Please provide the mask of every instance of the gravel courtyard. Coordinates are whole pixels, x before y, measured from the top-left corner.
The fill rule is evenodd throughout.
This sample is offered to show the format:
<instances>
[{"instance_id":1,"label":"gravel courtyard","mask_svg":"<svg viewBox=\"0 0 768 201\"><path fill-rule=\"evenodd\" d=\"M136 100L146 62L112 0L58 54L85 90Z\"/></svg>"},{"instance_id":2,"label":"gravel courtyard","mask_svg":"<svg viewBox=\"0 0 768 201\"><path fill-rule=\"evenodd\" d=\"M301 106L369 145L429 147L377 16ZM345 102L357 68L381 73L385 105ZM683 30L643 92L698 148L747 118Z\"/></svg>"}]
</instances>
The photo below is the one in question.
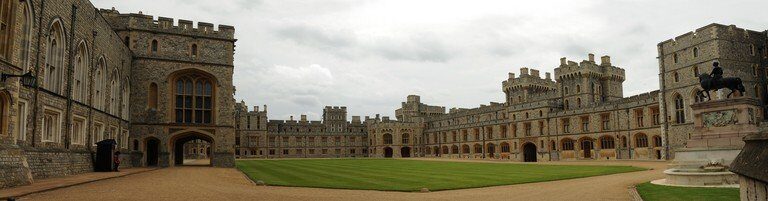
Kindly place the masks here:
<instances>
[{"instance_id":1,"label":"gravel courtyard","mask_svg":"<svg viewBox=\"0 0 768 201\"><path fill-rule=\"evenodd\" d=\"M545 164L590 165L631 165L641 167L654 168L652 170L548 182L457 190L423 193L390 192L363 190L342 190L311 188L256 186L240 172L233 168L189 167L168 168L112 179L100 181L23 197L22 200L394 200L545 200L630 200L627 187L631 185L664 177L662 172L666 167L666 162L618 161L609 162L561 162Z\"/></svg>"}]
</instances>

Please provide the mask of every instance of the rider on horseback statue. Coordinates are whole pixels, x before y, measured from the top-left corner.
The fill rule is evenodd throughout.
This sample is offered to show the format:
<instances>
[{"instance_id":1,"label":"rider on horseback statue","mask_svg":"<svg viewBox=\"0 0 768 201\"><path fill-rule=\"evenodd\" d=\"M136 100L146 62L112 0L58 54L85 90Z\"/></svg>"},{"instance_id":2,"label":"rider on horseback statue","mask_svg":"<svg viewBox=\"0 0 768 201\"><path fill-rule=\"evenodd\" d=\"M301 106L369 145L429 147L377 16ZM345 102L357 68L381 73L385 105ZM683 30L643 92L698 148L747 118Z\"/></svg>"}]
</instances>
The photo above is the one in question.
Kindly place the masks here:
<instances>
[{"instance_id":1,"label":"rider on horseback statue","mask_svg":"<svg viewBox=\"0 0 768 201\"><path fill-rule=\"evenodd\" d=\"M714 63L713 61L713 67L712 71L710 75L711 76L710 85L712 87L721 87L717 85L720 81L722 78L723 73L723 69L719 66L719 62L715 61Z\"/></svg>"},{"instance_id":2,"label":"rider on horseback statue","mask_svg":"<svg viewBox=\"0 0 768 201\"><path fill-rule=\"evenodd\" d=\"M703 91L696 92L698 96L705 97L709 100L711 100L709 93L709 91L716 91L723 88L727 88L731 91L727 96L728 99L734 92L738 91L743 96L745 89L741 79L737 77L731 77L723 78L723 69L719 66L719 62L715 61L713 64L713 68L711 74L702 73L699 77L700 85Z\"/></svg>"}]
</instances>

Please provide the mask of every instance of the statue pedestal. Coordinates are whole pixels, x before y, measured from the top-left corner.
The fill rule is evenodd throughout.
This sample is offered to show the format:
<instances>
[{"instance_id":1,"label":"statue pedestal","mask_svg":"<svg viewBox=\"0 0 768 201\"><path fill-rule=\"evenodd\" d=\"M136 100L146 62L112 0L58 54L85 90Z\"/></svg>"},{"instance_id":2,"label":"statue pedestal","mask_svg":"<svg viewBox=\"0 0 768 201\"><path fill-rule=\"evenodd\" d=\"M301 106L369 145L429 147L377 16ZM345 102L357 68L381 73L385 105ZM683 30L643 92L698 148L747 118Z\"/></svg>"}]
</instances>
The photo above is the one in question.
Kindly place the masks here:
<instances>
[{"instance_id":1,"label":"statue pedestal","mask_svg":"<svg viewBox=\"0 0 768 201\"><path fill-rule=\"evenodd\" d=\"M707 101L691 105L694 116L694 130L685 147L675 151L675 160L669 165L670 169L666 171L667 177L666 184L686 186L702 186L735 185L739 182L737 176L726 170L738 155L744 145L743 138L748 135L758 133L762 114L758 100L745 97L738 97L730 99Z\"/></svg>"}]
</instances>

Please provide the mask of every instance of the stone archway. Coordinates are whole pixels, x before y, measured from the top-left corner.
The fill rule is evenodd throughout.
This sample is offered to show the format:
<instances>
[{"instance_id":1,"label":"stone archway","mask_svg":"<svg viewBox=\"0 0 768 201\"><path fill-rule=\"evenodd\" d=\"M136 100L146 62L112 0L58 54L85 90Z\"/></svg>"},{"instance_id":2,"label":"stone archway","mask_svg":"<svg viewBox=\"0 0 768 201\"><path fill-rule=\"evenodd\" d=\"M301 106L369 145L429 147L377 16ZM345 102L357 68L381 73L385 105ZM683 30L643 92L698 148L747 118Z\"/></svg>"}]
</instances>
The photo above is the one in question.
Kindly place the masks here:
<instances>
[{"instance_id":1,"label":"stone archway","mask_svg":"<svg viewBox=\"0 0 768 201\"><path fill-rule=\"evenodd\" d=\"M170 139L170 144L169 149L171 149L172 165L184 165L184 144L191 141L197 140L201 140L209 143L211 147L215 147L215 142L213 138L209 135L200 132L192 131L187 131L189 132L184 132L176 135ZM206 164L201 165L211 165L214 160L215 155L209 155L210 162Z\"/></svg>"},{"instance_id":2,"label":"stone archway","mask_svg":"<svg viewBox=\"0 0 768 201\"><path fill-rule=\"evenodd\" d=\"M488 158L494 158L495 156L496 148L495 144L491 143L490 142L487 146L487 152Z\"/></svg>"},{"instance_id":3,"label":"stone archway","mask_svg":"<svg viewBox=\"0 0 768 201\"><path fill-rule=\"evenodd\" d=\"M390 147L385 147L384 150L384 157L387 158L392 158L393 154L393 149Z\"/></svg>"},{"instance_id":4,"label":"stone archway","mask_svg":"<svg viewBox=\"0 0 768 201\"><path fill-rule=\"evenodd\" d=\"M588 159L594 158L593 157L592 150L594 150L594 140L590 138L582 138L580 144L583 154L583 158Z\"/></svg>"},{"instance_id":5,"label":"stone archway","mask_svg":"<svg viewBox=\"0 0 768 201\"><path fill-rule=\"evenodd\" d=\"M411 157L411 148L406 146L407 147L402 147L401 150L401 157L406 158Z\"/></svg>"},{"instance_id":6,"label":"stone archway","mask_svg":"<svg viewBox=\"0 0 768 201\"><path fill-rule=\"evenodd\" d=\"M524 162L537 162L537 148L535 144L533 143L528 142L523 145L524 158Z\"/></svg>"},{"instance_id":7,"label":"stone archway","mask_svg":"<svg viewBox=\"0 0 768 201\"><path fill-rule=\"evenodd\" d=\"M159 156L160 144L160 140L154 137L150 137L146 139L145 140L145 148L146 166L158 166Z\"/></svg>"}]
</instances>

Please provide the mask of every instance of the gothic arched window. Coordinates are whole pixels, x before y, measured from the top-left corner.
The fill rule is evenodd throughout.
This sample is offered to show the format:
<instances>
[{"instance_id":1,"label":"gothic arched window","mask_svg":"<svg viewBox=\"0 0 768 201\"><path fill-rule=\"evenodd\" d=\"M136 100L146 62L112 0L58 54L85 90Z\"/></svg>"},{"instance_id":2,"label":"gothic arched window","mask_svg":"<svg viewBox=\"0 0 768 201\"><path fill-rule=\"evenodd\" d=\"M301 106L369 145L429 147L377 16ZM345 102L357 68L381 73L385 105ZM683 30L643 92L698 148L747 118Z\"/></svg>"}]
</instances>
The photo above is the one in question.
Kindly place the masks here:
<instances>
[{"instance_id":1,"label":"gothic arched window","mask_svg":"<svg viewBox=\"0 0 768 201\"><path fill-rule=\"evenodd\" d=\"M82 103L85 103L88 92L87 88L88 84L87 82L89 69L89 56L86 43L82 42L77 46L76 54L74 60L74 77L72 89L74 99Z\"/></svg>"},{"instance_id":2,"label":"gothic arched window","mask_svg":"<svg viewBox=\"0 0 768 201\"><path fill-rule=\"evenodd\" d=\"M392 136L391 134L384 134L383 137L383 144L392 144L393 141Z\"/></svg>"},{"instance_id":3,"label":"gothic arched window","mask_svg":"<svg viewBox=\"0 0 768 201\"><path fill-rule=\"evenodd\" d=\"M189 73L177 77L174 83L175 87L175 123L211 124L213 117L212 111L213 105L213 81L206 76L195 73Z\"/></svg>"},{"instance_id":4,"label":"gothic arched window","mask_svg":"<svg viewBox=\"0 0 768 201\"><path fill-rule=\"evenodd\" d=\"M694 57L698 57L699 53L698 49L699 48L695 47L693 49L693 55Z\"/></svg>"},{"instance_id":5,"label":"gothic arched window","mask_svg":"<svg viewBox=\"0 0 768 201\"><path fill-rule=\"evenodd\" d=\"M65 42L64 40L63 29L60 21L56 20L49 29L48 37L46 41L45 72L45 88L55 93L61 93L62 82L61 78L64 65Z\"/></svg>"},{"instance_id":6,"label":"gothic arched window","mask_svg":"<svg viewBox=\"0 0 768 201\"><path fill-rule=\"evenodd\" d=\"M28 1L21 1L20 5L22 10L21 29L22 27L21 43L21 47L17 49L21 51L19 54L19 60L24 73L29 70L29 56L31 44L32 30L32 18L33 20L31 8Z\"/></svg>"},{"instance_id":7,"label":"gothic arched window","mask_svg":"<svg viewBox=\"0 0 768 201\"><path fill-rule=\"evenodd\" d=\"M156 54L158 51L158 41L156 40L152 40L151 45L151 52L152 54Z\"/></svg>"},{"instance_id":8,"label":"gothic arched window","mask_svg":"<svg viewBox=\"0 0 768 201\"><path fill-rule=\"evenodd\" d=\"M106 63L105 58L101 57L98 62L96 68L94 72L94 96L92 101L95 108L99 109L104 110L104 99L106 76Z\"/></svg>"},{"instance_id":9,"label":"gothic arched window","mask_svg":"<svg viewBox=\"0 0 768 201\"><path fill-rule=\"evenodd\" d=\"M198 48L197 44L192 44L191 49L191 55L194 57L198 56Z\"/></svg>"},{"instance_id":10,"label":"gothic arched window","mask_svg":"<svg viewBox=\"0 0 768 201\"><path fill-rule=\"evenodd\" d=\"M150 85L149 89L148 98L148 107L152 109L157 109L158 99L158 87L156 83L152 82Z\"/></svg>"},{"instance_id":11,"label":"gothic arched window","mask_svg":"<svg viewBox=\"0 0 768 201\"><path fill-rule=\"evenodd\" d=\"M683 98L679 95L680 94L676 95L674 99L675 105L675 111L676 123L681 124L681 123L685 123L685 119L684 102Z\"/></svg>"},{"instance_id":12,"label":"gothic arched window","mask_svg":"<svg viewBox=\"0 0 768 201\"><path fill-rule=\"evenodd\" d=\"M4 0L0 2L0 57L4 59L10 60L10 52L15 49L10 48L13 46L13 38L12 36L15 30L14 27L13 16L17 13L13 11L14 7L14 0Z\"/></svg>"},{"instance_id":13,"label":"gothic arched window","mask_svg":"<svg viewBox=\"0 0 768 201\"><path fill-rule=\"evenodd\" d=\"M119 115L118 111L120 107L119 97L120 95L120 89L119 72L115 69L112 74L110 81L110 92L109 103L110 105L109 109L109 113L115 115Z\"/></svg>"}]
</instances>

